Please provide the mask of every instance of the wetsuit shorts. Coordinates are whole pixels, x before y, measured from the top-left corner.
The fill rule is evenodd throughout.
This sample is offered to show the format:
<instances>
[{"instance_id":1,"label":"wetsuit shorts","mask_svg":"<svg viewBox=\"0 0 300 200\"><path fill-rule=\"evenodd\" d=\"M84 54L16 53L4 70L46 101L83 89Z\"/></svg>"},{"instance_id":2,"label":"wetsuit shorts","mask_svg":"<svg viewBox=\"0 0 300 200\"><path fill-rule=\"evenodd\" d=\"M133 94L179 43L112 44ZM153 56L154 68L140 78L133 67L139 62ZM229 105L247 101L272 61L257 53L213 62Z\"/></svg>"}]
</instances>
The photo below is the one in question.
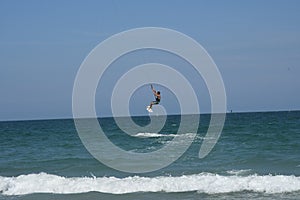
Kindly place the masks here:
<instances>
[{"instance_id":1,"label":"wetsuit shorts","mask_svg":"<svg viewBox=\"0 0 300 200\"><path fill-rule=\"evenodd\" d=\"M153 104L159 104L160 103L160 99L156 98L156 101L152 101Z\"/></svg>"}]
</instances>

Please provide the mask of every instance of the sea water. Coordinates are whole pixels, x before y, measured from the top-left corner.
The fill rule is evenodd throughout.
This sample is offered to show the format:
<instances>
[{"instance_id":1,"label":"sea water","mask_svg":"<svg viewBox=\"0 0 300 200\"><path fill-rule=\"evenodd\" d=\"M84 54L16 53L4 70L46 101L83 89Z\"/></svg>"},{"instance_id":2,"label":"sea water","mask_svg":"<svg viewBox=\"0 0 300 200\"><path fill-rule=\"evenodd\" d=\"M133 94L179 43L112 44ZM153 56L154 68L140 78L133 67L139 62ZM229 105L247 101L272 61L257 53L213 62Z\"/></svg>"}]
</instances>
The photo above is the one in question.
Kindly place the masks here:
<instances>
[{"instance_id":1,"label":"sea water","mask_svg":"<svg viewBox=\"0 0 300 200\"><path fill-rule=\"evenodd\" d=\"M223 131L213 150L204 159L199 159L198 154L210 121L210 115L201 115L198 130L192 144L184 154L176 161L170 165L157 171L145 173L128 173L115 170L106 166L93 157L85 148L79 137L72 119L0 122L0 199L200 199L242 199L246 198L275 199L300 199L300 111L286 112L231 113L227 114ZM106 135L114 144L127 151L146 153L160 149L177 137L187 138L195 136L189 132L177 134L179 124L182 116L167 116L166 124L160 132L143 131L131 136L123 132L116 124L114 118L102 118L98 120ZM142 126L146 125L151 122L148 116L132 118L135 123Z\"/></svg>"}]
</instances>

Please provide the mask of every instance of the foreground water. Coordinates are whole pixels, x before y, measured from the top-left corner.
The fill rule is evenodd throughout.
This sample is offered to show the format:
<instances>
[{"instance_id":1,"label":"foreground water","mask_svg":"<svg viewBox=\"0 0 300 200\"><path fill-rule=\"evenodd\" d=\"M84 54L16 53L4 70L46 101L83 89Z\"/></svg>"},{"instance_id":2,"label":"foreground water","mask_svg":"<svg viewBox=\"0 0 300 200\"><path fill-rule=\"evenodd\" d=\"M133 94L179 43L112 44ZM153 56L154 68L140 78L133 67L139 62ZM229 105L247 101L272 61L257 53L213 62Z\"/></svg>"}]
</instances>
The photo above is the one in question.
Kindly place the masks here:
<instances>
[{"instance_id":1,"label":"foreground water","mask_svg":"<svg viewBox=\"0 0 300 200\"><path fill-rule=\"evenodd\" d=\"M273 199L300 199L300 112L295 112L235 113L227 114L225 126L218 142L209 155L202 159L198 159L198 153L209 123L210 115L201 115L198 132L190 148L175 162L167 167L157 171L141 174L134 174L122 172L109 168L92 157L84 147L76 131L73 120L52 120L5 122L0 122L0 199L135 199L194 199L198 198L217 199L233 199L250 198ZM182 116L168 116L166 124L160 132L140 132L131 137L119 129L112 118L98 119L109 139L115 144L126 150L137 152L143 152L154 151L169 143L175 137L188 138L194 136L190 133L176 134ZM149 117L136 117L132 119L138 124L145 125L150 121Z\"/></svg>"}]
</instances>

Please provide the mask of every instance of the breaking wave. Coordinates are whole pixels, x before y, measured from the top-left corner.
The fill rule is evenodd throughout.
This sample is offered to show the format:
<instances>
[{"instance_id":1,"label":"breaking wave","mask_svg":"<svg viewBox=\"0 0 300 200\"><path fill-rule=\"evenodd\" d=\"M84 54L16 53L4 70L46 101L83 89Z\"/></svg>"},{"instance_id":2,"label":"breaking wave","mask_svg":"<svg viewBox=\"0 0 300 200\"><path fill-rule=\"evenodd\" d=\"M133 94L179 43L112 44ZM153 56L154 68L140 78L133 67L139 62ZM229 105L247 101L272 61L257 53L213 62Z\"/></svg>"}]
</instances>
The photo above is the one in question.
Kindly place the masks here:
<instances>
[{"instance_id":1,"label":"breaking wave","mask_svg":"<svg viewBox=\"0 0 300 200\"><path fill-rule=\"evenodd\" d=\"M279 175L263 175L265 176L255 175L242 176L234 175L226 176L209 173L203 173L191 175L184 175L176 177L169 176L147 177L133 176L124 178L108 177L66 177L44 173L37 174L22 175L15 177L4 177L0 176L0 193L3 195L21 195L35 193L50 193L61 194L84 193L94 191L104 193L117 194L121 194L141 192L164 192L168 193L196 191L200 193L214 194L247 191L267 193L282 193L300 191L300 177Z\"/></svg>"}]
</instances>

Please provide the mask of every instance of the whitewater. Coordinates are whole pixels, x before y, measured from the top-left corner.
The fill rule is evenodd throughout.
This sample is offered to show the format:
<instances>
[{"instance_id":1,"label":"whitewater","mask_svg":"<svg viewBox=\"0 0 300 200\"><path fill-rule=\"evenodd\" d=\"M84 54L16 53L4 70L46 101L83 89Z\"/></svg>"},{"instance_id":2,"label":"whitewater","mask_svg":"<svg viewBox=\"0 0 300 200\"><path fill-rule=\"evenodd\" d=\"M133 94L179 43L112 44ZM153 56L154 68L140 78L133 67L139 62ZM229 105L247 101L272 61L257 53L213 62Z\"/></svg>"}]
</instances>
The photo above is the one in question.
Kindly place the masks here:
<instances>
[{"instance_id":1,"label":"whitewater","mask_svg":"<svg viewBox=\"0 0 300 200\"><path fill-rule=\"evenodd\" d=\"M256 174L245 176L227 176L209 173L203 173L191 175L184 175L175 177L171 176L148 177L132 176L123 178L111 177L66 177L43 173L22 175L15 177L0 177L0 190L2 195L20 195L36 193L70 194L86 193L91 191L96 192L115 194L121 194L143 192L164 192L169 193L198 191L196 192L200 193L215 194L248 191L272 194L300 191L300 177L279 175L267 175L261 176Z\"/></svg>"}]
</instances>

